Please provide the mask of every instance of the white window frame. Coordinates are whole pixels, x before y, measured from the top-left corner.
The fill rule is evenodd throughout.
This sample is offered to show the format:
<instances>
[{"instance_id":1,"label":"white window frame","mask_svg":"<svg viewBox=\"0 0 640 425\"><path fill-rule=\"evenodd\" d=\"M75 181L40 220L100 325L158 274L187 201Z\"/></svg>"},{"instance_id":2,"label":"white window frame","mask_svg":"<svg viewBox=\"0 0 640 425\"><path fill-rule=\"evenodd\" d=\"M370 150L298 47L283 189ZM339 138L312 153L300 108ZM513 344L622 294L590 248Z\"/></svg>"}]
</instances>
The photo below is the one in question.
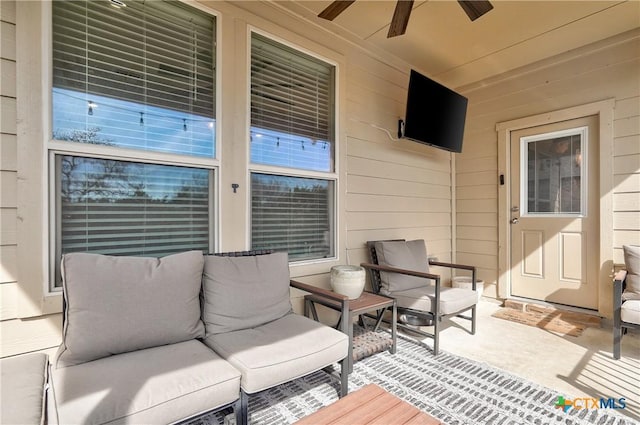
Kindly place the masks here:
<instances>
[{"instance_id":1,"label":"white window frame","mask_svg":"<svg viewBox=\"0 0 640 425\"><path fill-rule=\"evenodd\" d=\"M340 119L339 106L340 83L339 78L340 74L339 63L333 60L285 39L250 25L247 28L247 56L246 60L247 78L247 94L246 135L245 144L250 147L246 150L246 165L247 172L246 181L250 182L252 173L270 174L279 176L321 179L333 182L333 195L331 217L333 255L330 257L296 261L289 262L290 268L314 265L320 265L339 260L342 247L340 239L340 207L340 194L342 190L340 183L340 172L341 160L339 138ZM324 62L334 67L334 104L333 117L334 121L333 128L333 172L324 172L258 164L251 162L250 134L251 116L251 55L252 51L251 42L253 33L260 35ZM246 245L251 247L251 200L252 192L248 189L246 201L248 206L247 211L247 236Z\"/></svg>"},{"instance_id":2,"label":"white window frame","mask_svg":"<svg viewBox=\"0 0 640 425\"><path fill-rule=\"evenodd\" d=\"M534 142L545 140L578 135L581 137L581 147L582 163L587 165L588 155L588 127L584 126L574 128L523 137L520 140L520 167L522 175L520 180L521 184L520 193L521 217L533 217L538 218L551 217L556 218L563 217L567 218L576 217L586 217L588 213L587 209L588 203L588 167L584 166L581 170L581 177L580 194L581 198L580 213L555 213L529 212L528 207L528 165L527 161L528 157L528 144Z\"/></svg>"}]
</instances>

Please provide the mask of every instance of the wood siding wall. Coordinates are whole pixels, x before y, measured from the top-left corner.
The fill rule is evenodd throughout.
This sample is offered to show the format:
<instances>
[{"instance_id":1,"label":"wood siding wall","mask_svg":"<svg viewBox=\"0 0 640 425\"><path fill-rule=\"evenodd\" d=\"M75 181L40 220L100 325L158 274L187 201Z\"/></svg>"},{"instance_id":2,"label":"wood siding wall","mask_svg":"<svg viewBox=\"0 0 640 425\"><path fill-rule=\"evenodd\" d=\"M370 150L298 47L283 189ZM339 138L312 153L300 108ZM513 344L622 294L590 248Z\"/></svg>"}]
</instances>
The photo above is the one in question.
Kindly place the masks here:
<instances>
[{"instance_id":1,"label":"wood siding wall","mask_svg":"<svg viewBox=\"0 0 640 425\"><path fill-rule=\"evenodd\" d=\"M480 269L480 277L490 284L486 295L495 296L498 276L498 147L496 128L497 123L613 98L615 102L614 119L614 169L605 171L612 173L614 184L612 219L602 218L613 222L609 230L614 235L610 255L615 263L622 263L622 244L640 244L640 31L633 31L498 77L493 78L459 89L470 98L463 153L456 158L457 198L457 258L459 262L476 264Z\"/></svg>"},{"instance_id":2,"label":"wood siding wall","mask_svg":"<svg viewBox=\"0 0 640 425\"><path fill-rule=\"evenodd\" d=\"M16 255L17 213L17 160L16 91L16 10L14 1L1 1L0 6L0 150L0 320L17 318L15 292L17 286Z\"/></svg>"}]
</instances>

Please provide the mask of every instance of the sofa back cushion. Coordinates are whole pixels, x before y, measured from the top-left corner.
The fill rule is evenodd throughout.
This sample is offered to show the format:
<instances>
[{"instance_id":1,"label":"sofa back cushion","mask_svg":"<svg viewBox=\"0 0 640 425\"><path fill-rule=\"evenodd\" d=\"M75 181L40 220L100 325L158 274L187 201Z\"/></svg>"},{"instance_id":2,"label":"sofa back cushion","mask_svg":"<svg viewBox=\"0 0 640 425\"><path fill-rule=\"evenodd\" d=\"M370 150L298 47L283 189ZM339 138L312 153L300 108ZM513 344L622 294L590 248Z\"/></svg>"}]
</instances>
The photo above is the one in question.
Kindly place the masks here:
<instances>
[{"instance_id":1,"label":"sofa back cushion","mask_svg":"<svg viewBox=\"0 0 640 425\"><path fill-rule=\"evenodd\" d=\"M378 264L403 269L428 273L429 269L425 240L402 241L380 241L375 243L376 254L378 259ZM386 272L380 272L381 286L381 292L385 294L412 289L430 284L428 280L418 277Z\"/></svg>"},{"instance_id":2,"label":"sofa back cushion","mask_svg":"<svg viewBox=\"0 0 640 425\"><path fill-rule=\"evenodd\" d=\"M273 253L272 254L236 257L205 256L203 287L203 317L207 336L238 330L252 328L280 318L292 311L289 289L289 270L287 253Z\"/></svg>"},{"instance_id":3,"label":"sofa back cushion","mask_svg":"<svg viewBox=\"0 0 640 425\"><path fill-rule=\"evenodd\" d=\"M626 282L625 299L640 299L640 245L624 245L623 247L625 266L627 273Z\"/></svg>"},{"instance_id":4,"label":"sofa back cushion","mask_svg":"<svg viewBox=\"0 0 640 425\"><path fill-rule=\"evenodd\" d=\"M82 253L65 254L62 261L63 288L66 305L63 330L63 340L55 360L56 367L65 367L94 360L115 354L184 341L204 336L204 326L201 320L200 293L204 259L201 251L191 251L159 258L121 257Z\"/></svg>"}]
</instances>

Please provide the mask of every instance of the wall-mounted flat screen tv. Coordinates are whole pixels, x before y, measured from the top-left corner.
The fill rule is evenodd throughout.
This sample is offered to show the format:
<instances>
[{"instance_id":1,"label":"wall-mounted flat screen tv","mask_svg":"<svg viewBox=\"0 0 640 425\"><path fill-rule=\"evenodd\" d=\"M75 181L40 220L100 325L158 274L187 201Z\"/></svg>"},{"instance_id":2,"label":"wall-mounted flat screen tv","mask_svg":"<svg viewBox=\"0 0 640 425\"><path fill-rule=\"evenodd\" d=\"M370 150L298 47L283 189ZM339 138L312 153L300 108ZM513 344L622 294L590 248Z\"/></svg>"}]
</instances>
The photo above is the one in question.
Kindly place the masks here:
<instances>
[{"instance_id":1,"label":"wall-mounted flat screen tv","mask_svg":"<svg viewBox=\"0 0 640 425\"><path fill-rule=\"evenodd\" d=\"M410 76L404 126L403 137L439 148L458 153L462 151L462 146L467 106L467 98L417 72L412 70Z\"/></svg>"}]
</instances>

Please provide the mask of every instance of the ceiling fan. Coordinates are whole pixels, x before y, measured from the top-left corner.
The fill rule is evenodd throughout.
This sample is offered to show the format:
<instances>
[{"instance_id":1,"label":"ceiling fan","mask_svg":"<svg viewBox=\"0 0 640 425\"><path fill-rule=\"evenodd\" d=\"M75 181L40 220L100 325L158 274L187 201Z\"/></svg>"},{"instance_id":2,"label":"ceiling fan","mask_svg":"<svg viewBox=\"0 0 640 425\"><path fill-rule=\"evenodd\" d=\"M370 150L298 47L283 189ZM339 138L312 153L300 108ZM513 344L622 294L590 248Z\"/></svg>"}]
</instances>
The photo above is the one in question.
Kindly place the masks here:
<instances>
[{"instance_id":1,"label":"ceiling fan","mask_svg":"<svg viewBox=\"0 0 640 425\"><path fill-rule=\"evenodd\" d=\"M395 9L388 33L387 38L398 36L404 34L406 30L414 1L415 0L398 0ZM485 0L457 0L472 22L494 8L489 1ZM356 0L335 0L319 14L318 17L332 21L346 9Z\"/></svg>"}]
</instances>

